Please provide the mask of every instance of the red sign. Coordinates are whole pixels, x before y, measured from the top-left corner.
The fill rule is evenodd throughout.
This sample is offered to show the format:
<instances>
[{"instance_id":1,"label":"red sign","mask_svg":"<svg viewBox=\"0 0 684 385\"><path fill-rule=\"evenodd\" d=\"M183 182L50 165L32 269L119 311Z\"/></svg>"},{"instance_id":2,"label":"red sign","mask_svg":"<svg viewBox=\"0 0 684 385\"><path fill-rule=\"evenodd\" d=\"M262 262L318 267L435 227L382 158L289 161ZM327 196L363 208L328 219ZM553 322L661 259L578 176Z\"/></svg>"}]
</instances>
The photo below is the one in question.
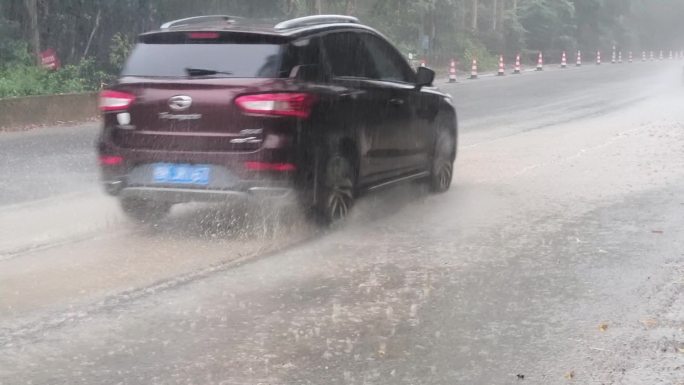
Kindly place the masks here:
<instances>
[{"instance_id":1,"label":"red sign","mask_svg":"<svg viewBox=\"0 0 684 385\"><path fill-rule=\"evenodd\" d=\"M60 68L61 64L59 59L56 53L51 47L46 50L40 53L41 63L44 68L51 70L56 70Z\"/></svg>"}]
</instances>

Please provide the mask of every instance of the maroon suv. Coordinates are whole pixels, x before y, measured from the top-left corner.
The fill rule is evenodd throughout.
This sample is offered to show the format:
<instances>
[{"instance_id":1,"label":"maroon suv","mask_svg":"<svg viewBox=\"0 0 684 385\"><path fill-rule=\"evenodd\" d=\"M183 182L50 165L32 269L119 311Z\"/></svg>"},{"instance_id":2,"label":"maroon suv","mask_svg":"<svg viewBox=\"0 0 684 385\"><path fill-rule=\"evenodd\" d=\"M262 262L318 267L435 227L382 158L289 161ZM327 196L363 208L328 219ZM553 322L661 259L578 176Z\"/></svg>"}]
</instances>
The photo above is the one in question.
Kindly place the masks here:
<instances>
[{"instance_id":1,"label":"maroon suv","mask_svg":"<svg viewBox=\"0 0 684 385\"><path fill-rule=\"evenodd\" d=\"M280 197L294 196L328 222L344 218L358 194L402 181L424 179L437 193L449 189L456 152L457 132L456 114L450 96L433 88L434 72L424 67L414 72L404 58L381 34L348 16L312 16L286 21L276 25L264 25L229 16L202 16L165 23L160 30L141 35L116 84L101 93L100 107L105 121L98 145L103 184L109 194L118 196L125 212L136 219L156 219L165 215L173 204L194 201L227 201L234 198Z\"/></svg>"}]
</instances>

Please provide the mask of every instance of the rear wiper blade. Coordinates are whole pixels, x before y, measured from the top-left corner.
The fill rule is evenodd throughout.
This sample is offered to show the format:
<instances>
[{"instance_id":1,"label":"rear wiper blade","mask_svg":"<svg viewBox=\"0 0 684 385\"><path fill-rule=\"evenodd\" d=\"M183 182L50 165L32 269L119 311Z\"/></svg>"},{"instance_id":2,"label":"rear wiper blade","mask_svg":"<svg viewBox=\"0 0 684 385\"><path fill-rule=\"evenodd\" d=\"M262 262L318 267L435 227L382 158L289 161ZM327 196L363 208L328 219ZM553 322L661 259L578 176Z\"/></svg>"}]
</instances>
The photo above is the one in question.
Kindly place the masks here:
<instances>
[{"instance_id":1,"label":"rear wiper blade","mask_svg":"<svg viewBox=\"0 0 684 385\"><path fill-rule=\"evenodd\" d=\"M190 76L208 76L220 74L223 75L233 75L233 73L228 71L224 71L208 69L198 68L185 68L185 72Z\"/></svg>"}]
</instances>

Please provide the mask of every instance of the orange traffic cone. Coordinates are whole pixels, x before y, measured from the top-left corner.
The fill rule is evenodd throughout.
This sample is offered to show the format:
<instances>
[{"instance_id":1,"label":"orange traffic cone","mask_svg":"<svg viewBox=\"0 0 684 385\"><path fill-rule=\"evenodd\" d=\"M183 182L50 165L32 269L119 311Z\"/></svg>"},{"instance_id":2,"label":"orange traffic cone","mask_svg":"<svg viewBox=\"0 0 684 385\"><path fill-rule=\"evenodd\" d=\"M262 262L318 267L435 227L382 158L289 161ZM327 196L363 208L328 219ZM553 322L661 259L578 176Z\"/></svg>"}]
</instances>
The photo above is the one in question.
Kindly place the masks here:
<instances>
[{"instance_id":1,"label":"orange traffic cone","mask_svg":"<svg viewBox=\"0 0 684 385\"><path fill-rule=\"evenodd\" d=\"M477 59L475 57L472 62L471 72L470 79L477 79L478 77Z\"/></svg>"},{"instance_id":2,"label":"orange traffic cone","mask_svg":"<svg viewBox=\"0 0 684 385\"><path fill-rule=\"evenodd\" d=\"M596 62L597 65L601 65L601 52L599 51L597 51Z\"/></svg>"},{"instance_id":3,"label":"orange traffic cone","mask_svg":"<svg viewBox=\"0 0 684 385\"><path fill-rule=\"evenodd\" d=\"M457 81L456 70L456 64L455 60L452 59L450 63L449 74L449 82L452 83L456 82Z\"/></svg>"},{"instance_id":4,"label":"orange traffic cone","mask_svg":"<svg viewBox=\"0 0 684 385\"><path fill-rule=\"evenodd\" d=\"M582 66L582 60L581 51L578 50L577 53L577 57L576 66L578 67Z\"/></svg>"},{"instance_id":5,"label":"orange traffic cone","mask_svg":"<svg viewBox=\"0 0 684 385\"><path fill-rule=\"evenodd\" d=\"M650 51L650 60L653 61L655 60L655 56L654 51Z\"/></svg>"},{"instance_id":6,"label":"orange traffic cone","mask_svg":"<svg viewBox=\"0 0 684 385\"><path fill-rule=\"evenodd\" d=\"M618 56L618 63L621 64L622 64L623 60L622 62L622 53L623 52L619 51Z\"/></svg>"},{"instance_id":7,"label":"orange traffic cone","mask_svg":"<svg viewBox=\"0 0 684 385\"><path fill-rule=\"evenodd\" d=\"M632 51L629 51L628 56L628 63L632 63L633 61L633 56Z\"/></svg>"},{"instance_id":8,"label":"orange traffic cone","mask_svg":"<svg viewBox=\"0 0 684 385\"><path fill-rule=\"evenodd\" d=\"M543 71L543 56L542 52L539 52L538 61L536 69L538 71Z\"/></svg>"},{"instance_id":9,"label":"orange traffic cone","mask_svg":"<svg viewBox=\"0 0 684 385\"><path fill-rule=\"evenodd\" d=\"M562 52L561 63L561 68L567 68L567 61L566 52L564 51Z\"/></svg>"},{"instance_id":10,"label":"orange traffic cone","mask_svg":"<svg viewBox=\"0 0 684 385\"><path fill-rule=\"evenodd\" d=\"M516 57L515 65L513 73L516 74L521 74L521 67L520 54L517 54Z\"/></svg>"},{"instance_id":11,"label":"orange traffic cone","mask_svg":"<svg viewBox=\"0 0 684 385\"><path fill-rule=\"evenodd\" d=\"M504 55L500 55L499 62L499 66L497 74L499 76L504 76L505 74L505 68L503 56Z\"/></svg>"}]
</instances>

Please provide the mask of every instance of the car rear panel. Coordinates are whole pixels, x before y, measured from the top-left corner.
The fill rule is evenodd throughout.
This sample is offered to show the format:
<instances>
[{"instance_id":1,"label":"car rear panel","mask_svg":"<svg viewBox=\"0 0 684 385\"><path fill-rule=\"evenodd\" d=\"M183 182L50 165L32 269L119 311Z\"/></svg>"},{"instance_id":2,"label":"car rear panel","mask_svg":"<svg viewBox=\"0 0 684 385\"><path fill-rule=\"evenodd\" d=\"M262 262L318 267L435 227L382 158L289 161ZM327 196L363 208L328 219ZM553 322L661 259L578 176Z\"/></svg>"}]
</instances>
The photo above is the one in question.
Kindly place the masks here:
<instances>
[{"instance_id":1,"label":"car rear panel","mask_svg":"<svg viewBox=\"0 0 684 385\"><path fill-rule=\"evenodd\" d=\"M285 41L267 37L262 48L259 37L238 35L221 34L222 43L183 40L184 33L171 36L144 36L145 40L154 42L154 49L148 46L138 50L129 61L122 77L111 90L131 97L132 101L126 108L104 112L104 127L99 146L100 155L121 157L120 164L102 165L102 178L108 191L114 194L124 193L126 189L182 189L221 191L251 191L292 186L297 170L297 139L306 120L293 116L269 116L245 112L234 101L241 95L301 92L300 85L281 75L278 55L284 51ZM203 185L168 185L155 182L154 174L159 164L188 165L205 165L211 169L211 180ZM158 55L146 60L150 52L156 53L172 46L170 52L187 67L224 71L235 70L235 76L230 72L191 76L176 63L162 71L163 76L157 76L155 66L165 65ZM193 46L192 52L202 52L199 45L209 43L209 53L231 52L236 55L219 56L220 60L211 55L205 55L198 64L178 54L183 46ZM239 55L243 40L247 42L248 59ZM258 67L255 71L244 64L250 61ZM272 165L281 165L277 168L268 168ZM183 103L175 103L179 98Z\"/></svg>"},{"instance_id":2,"label":"car rear panel","mask_svg":"<svg viewBox=\"0 0 684 385\"><path fill-rule=\"evenodd\" d=\"M276 122L272 119L248 116L242 113L234 103L235 96L247 93L256 93L279 86L277 82L270 80L236 79L191 80L167 82L141 79L120 84L116 89L137 96L128 111L130 115L130 124L124 129L114 130L112 139L116 145L124 148L173 151L226 152L252 152L258 150L263 145L266 132L288 123L282 120ZM177 96L189 97L191 105L182 111L175 110L170 107L170 99ZM115 114L111 114L112 125L118 126Z\"/></svg>"},{"instance_id":3,"label":"car rear panel","mask_svg":"<svg viewBox=\"0 0 684 385\"><path fill-rule=\"evenodd\" d=\"M214 166L211 184L207 186L194 186L198 188L224 190L242 190L257 186L288 186L295 171L250 170L245 165L249 162L262 162L282 164L293 164L297 162L295 147L299 130L303 127L304 122L294 117L256 116L244 113L235 105L234 100L239 95L278 91L289 92L298 89L287 80L275 79L227 79L162 81L158 79L124 78L114 90L135 95L135 100L125 112L131 115L129 125L121 125L117 116L119 111L105 112L103 137L100 146L100 154L115 154L123 157L124 161L119 167L107 167L103 169L103 180L108 181L124 180L126 187L151 185L150 165L155 163L206 164ZM179 95L189 96L193 101L185 111L172 111L169 105L169 99ZM168 116L181 117L181 119L168 119Z\"/></svg>"}]
</instances>

